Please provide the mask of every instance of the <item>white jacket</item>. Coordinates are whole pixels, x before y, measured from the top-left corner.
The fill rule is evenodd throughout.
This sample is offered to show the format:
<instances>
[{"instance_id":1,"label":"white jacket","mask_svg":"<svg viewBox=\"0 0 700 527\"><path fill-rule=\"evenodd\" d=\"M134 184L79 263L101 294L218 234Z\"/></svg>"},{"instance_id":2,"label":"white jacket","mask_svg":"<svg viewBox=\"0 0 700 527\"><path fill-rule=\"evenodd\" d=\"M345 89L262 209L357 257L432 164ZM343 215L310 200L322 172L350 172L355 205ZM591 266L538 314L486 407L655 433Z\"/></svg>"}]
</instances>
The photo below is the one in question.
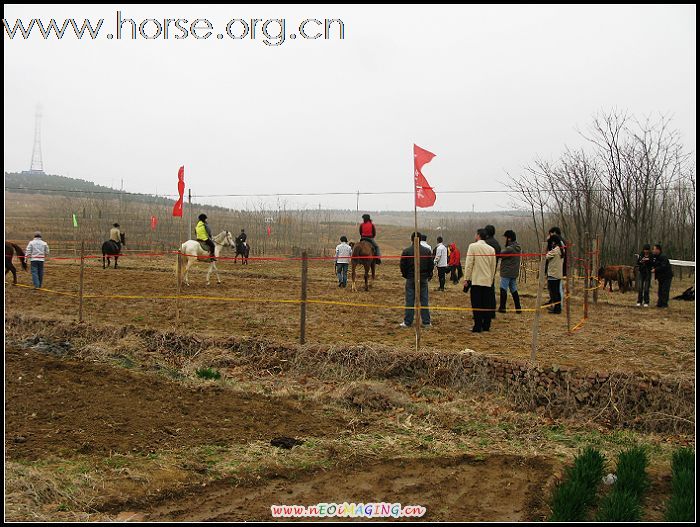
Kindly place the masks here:
<instances>
[{"instance_id":1,"label":"white jacket","mask_svg":"<svg viewBox=\"0 0 700 527\"><path fill-rule=\"evenodd\" d=\"M343 242L336 246L336 263L341 264L349 264L351 260L352 252L352 247L348 244Z\"/></svg>"},{"instance_id":2,"label":"white jacket","mask_svg":"<svg viewBox=\"0 0 700 527\"><path fill-rule=\"evenodd\" d=\"M479 240L469 245L467 253L464 274L465 281L471 281L473 286L485 286L492 287L496 270L496 250L483 240Z\"/></svg>"},{"instance_id":3,"label":"white jacket","mask_svg":"<svg viewBox=\"0 0 700 527\"><path fill-rule=\"evenodd\" d=\"M436 250L434 262L436 266L441 268L448 267L448 252L447 248L443 243L439 243L436 248Z\"/></svg>"},{"instance_id":4,"label":"white jacket","mask_svg":"<svg viewBox=\"0 0 700 527\"><path fill-rule=\"evenodd\" d=\"M49 254L49 247L47 243L40 238L35 238L31 240L27 246L25 253L27 258L31 261L44 261Z\"/></svg>"}]
</instances>

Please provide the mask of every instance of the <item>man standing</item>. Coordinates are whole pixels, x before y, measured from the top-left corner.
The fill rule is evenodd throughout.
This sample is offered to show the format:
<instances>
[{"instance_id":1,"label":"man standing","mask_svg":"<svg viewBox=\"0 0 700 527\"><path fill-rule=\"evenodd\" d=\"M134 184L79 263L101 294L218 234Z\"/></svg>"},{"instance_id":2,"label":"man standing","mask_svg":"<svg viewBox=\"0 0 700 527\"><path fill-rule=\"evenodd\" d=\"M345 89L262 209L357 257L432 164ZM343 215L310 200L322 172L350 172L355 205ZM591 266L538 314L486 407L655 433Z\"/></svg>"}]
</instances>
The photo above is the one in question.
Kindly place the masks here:
<instances>
[{"instance_id":1,"label":"man standing","mask_svg":"<svg viewBox=\"0 0 700 527\"><path fill-rule=\"evenodd\" d=\"M517 285L521 261L521 248L516 239L516 233L511 230L507 230L504 234L506 247L503 251L504 256L501 263L500 278L500 301L499 312L506 313L506 307L508 292L509 289L512 295L515 307L517 313L521 313L521 307Z\"/></svg>"},{"instance_id":2,"label":"man standing","mask_svg":"<svg viewBox=\"0 0 700 527\"><path fill-rule=\"evenodd\" d=\"M548 246L548 251L546 255L547 265L547 281L551 306L548 310L550 314L562 314L562 306L561 283L563 275L563 261L561 244L561 240L558 235L552 234L549 239Z\"/></svg>"},{"instance_id":3,"label":"man standing","mask_svg":"<svg viewBox=\"0 0 700 527\"><path fill-rule=\"evenodd\" d=\"M650 301L650 290L652 271L652 262L653 256L651 253L651 248L649 244L645 244L641 253L637 255L637 280L638 292L637 307L643 306L648 308Z\"/></svg>"},{"instance_id":4,"label":"man standing","mask_svg":"<svg viewBox=\"0 0 700 527\"><path fill-rule=\"evenodd\" d=\"M492 309L491 298L496 269L496 250L484 241L488 235L485 229L479 229L476 234L475 242L469 245L467 253L464 272L467 286L470 291L474 322L473 332L489 331L493 314L491 309L495 310L495 304Z\"/></svg>"},{"instance_id":5,"label":"man standing","mask_svg":"<svg viewBox=\"0 0 700 527\"><path fill-rule=\"evenodd\" d=\"M414 255L414 241L416 236L420 237L420 233L413 232L411 236L411 245L402 251L400 265L400 269L402 276L406 281L405 286L405 313L404 320L399 326L403 328L407 328L412 326L415 316L415 297L416 293L415 288ZM431 250L419 245L420 267L420 289L419 293L420 297L421 311L420 315L423 327L431 328L431 323L429 307L428 282L433 277L434 267Z\"/></svg>"},{"instance_id":6,"label":"man standing","mask_svg":"<svg viewBox=\"0 0 700 527\"><path fill-rule=\"evenodd\" d=\"M461 264L461 256L459 251L455 243L451 243L449 249L449 264L451 272L451 281L456 285L463 276L463 272Z\"/></svg>"},{"instance_id":7,"label":"man standing","mask_svg":"<svg viewBox=\"0 0 700 527\"><path fill-rule=\"evenodd\" d=\"M426 248L430 251L432 256L433 253L431 245L427 242L427 235L423 234L420 234L420 244L421 246Z\"/></svg>"},{"instance_id":8,"label":"man standing","mask_svg":"<svg viewBox=\"0 0 700 527\"><path fill-rule=\"evenodd\" d=\"M438 270L439 286L438 291L445 291L446 274L449 270L448 257L448 252L447 248L443 243L443 239L440 235L437 239L438 244L435 251L434 263Z\"/></svg>"},{"instance_id":9,"label":"man standing","mask_svg":"<svg viewBox=\"0 0 700 527\"><path fill-rule=\"evenodd\" d=\"M380 249L375 239L376 237L376 228L371 219L369 214L363 214L363 223L360 225L359 230L361 241L367 241L373 246L376 258L375 261L377 265L381 264L380 253Z\"/></svg>"},{"instance_id":10,"label":"man standing","mask_svg":"<svg viewBox=\"0 0 700 527\"><path fill-rule=\"evenodd\" d=\"M483 228L486 234L485 242L489 245L495 250L496 258L496 265L498 265L500 258L501 251L501 247L499 243L495 238L495 233L496 231L494 225L487 225ZM491 288L492 295L491 296L491 302L489 307L493 308L492 318L495 318L496 308L495 276L494 279L494 283L492 283Z\"/></svg>"},{"instance_id":11,"label":"man standing","mask_svg":"<svg viewBox=\"0 0 700 527\"><path fill-rule=\"evenodd\" d=\"M31 271L34 288L37 289L41 288L43 283L44 269L45 260L49 255L49 247L47 243L43 241L41 233L37 231L34 235L34 239L30 241L25 251L26 257L31 263Z\"/></svg>"},{"instance_id":12,"label":"man standing","mask_svg":"<svg viewBox=\"0 0 700 527\"><path fill-rule=\"evenodd\" d=\"M662 246L656 243L653 248L653 270L655 277L658 282L658 297L657 308L668 308L668 304L673 273L671 265L667 256L662 253Z\"/></svg>"},{"instance_id":13,"label":"man standing","mask_svg":"<svg viewBox=\"0 0 700 527\"><path fill-rule=\"evenodd\" d=\"M340 241L336 248L336 272L339 283L339 287L343 288L347 286L347 279L348 267L351 260L352 253L352 249L348 243L348 240L346 236L341 236Z\"/></svg>"},{"instance_id":14,"label":"man standing","mask_svg":"<svg viewBox=\"0 0 700 527\"><path fill-rule=\"evenodd\" d=\"M196 226L196 232L197 240L205 243L209 249L210 253L210 257L211 261L215 261L214 254L215 256L215 246L213 242L210 228L207 222L207 216L204 214L200 214L198 217L198 222Z\"/></svg>"}]
</instances>

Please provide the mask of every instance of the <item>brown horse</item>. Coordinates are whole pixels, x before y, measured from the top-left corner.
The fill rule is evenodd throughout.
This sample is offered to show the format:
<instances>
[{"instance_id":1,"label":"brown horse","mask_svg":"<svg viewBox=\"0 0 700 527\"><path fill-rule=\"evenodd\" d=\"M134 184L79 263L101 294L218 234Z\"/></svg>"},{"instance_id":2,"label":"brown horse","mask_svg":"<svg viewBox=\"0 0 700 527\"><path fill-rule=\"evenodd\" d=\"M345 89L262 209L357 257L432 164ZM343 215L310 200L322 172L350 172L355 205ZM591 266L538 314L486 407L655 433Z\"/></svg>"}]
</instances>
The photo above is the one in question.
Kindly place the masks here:
<instances>
[{"instance_id":1,"label":"brown horse","mask_svg":"<svg viewBox=\"0 0 700 527\"><path fill-rule=\"evenodd\" d=\"M359 264L364 266L364 271L365 291L369 291L369 285L368 281L370 269L371 269L372 280L375 280L376 257L374 248L368 241L361 241L357 243L350 243L353 248L352 254L351 267L352 291L356 291L356 268Z\"/></svg>"},{"instance_id":2,"label":"brown horse","mask_svg":"<svg viewBox=\"0 0 700 527\"><path fill-rule=\"evenodd\" d=\"M615 266L609 266L601 267L598 272L598 279L604 281L603 290L608 286L611 293L613 291L612 282L617 281L619 286L619 290L623 293L633 289L634 273L634 268L630 266L617 265Z\"/></svg>"},{"instance_id":3,"label":"brown horse","mask_svg":"<svg viewBox=\"0 0 700 527\"><path fill-rule=\"evenodd\" d=\"M9 272L11 272L13 276L13 284L17 285L17 280L16 269L12 262L13 256L17 255L21 264L22 268L26 271L28 267L27 264L24 252L18 245L9 242L5 242L5 275Z\"/></svg>"}]
</instances>

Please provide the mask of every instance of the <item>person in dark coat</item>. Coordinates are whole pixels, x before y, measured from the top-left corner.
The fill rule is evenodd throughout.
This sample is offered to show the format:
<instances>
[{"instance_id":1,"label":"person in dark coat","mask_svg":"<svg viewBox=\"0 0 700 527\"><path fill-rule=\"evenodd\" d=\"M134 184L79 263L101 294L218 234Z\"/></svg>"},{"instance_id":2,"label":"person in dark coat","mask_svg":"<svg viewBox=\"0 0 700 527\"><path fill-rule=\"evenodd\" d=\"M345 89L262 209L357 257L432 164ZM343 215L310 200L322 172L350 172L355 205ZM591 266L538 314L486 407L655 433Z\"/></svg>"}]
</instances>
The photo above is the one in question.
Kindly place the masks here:
<instances>
[{"instance_id":1,"label":"person in dark coat","mask_svg":"<svg viewBox=\"0 0 700 527\"><path fill-rule=\"evenodd\" d=\"M415 316L415 296L414 247L413 243L416 236L420 237L420 233L414 233L411 236L411 245L403 250L400 261L400 269L402 277L406 280L405 285L405 313L404 320L399 326L405 328L412 326ZM428 281L432 279L434 272L434 261L432 257L432 251L428 248L419 244L420 260L420 312L422 327L431 327L430 310L429 312Z\"/></svg>"},{"instance_id":2,"label":"person in dark coat","mask_svg":"<svg viewBox=\"0 0 700 527\"><path fill-rule=\"evenodd\" d=\"M649 307L650 299L650 289L652 274L652 264L653 256L651 252L651 248L649 244L645 244L640 254L637 255L637 282L638 292L637 307Z\"/></svg>"},{"instance_id":3,"label":"person in dark coat","mask_svg":"<svg viewBox=\"0 0 700 527\"><path fill-rule=\"evenodd\" d=\"M501 247L499 243L495 238L495 227L492 225L486 225L484 229L486 236L483 240L495 250L496 256L496 267L498 268L499 260L500 262ZM488 313L492 319L496 319L496 310L497 304L495 286L495 278L491 288L492 290L492 301L490 302L488 307L494 311Z\"/></svg>"},{"instance_id":4,"label":"person in dark coat","mask_svg":"<svg viewBox=\"0 0 700 527\"><path fill-rule=\"evenodd\" d=\"M658 283L658 297L657 308L668 308L668 304L673 273L671 265L667 256L662 253L662 246L656 243L653 248L653 257L652 264L653 272Z\"/></svg>"},{"instance_id":5,"label":"person in dark coat","mask_svg":"<svg viewBox=\"0 0 700 527\"><path fill-rule=\"evenodd\" d=\"M504 257L501 263L500 280L500 302L498 311L502 313L506 313L506 307L508 292L509 289L513 297L514 305L517 313L522 313L519 295L517 288L517 280L520 271L521 259L520 255L522 251L517 239L516 233L512 230L507 230L504 233L506 247L503 250Z\"/></svg>"}]
</instances>

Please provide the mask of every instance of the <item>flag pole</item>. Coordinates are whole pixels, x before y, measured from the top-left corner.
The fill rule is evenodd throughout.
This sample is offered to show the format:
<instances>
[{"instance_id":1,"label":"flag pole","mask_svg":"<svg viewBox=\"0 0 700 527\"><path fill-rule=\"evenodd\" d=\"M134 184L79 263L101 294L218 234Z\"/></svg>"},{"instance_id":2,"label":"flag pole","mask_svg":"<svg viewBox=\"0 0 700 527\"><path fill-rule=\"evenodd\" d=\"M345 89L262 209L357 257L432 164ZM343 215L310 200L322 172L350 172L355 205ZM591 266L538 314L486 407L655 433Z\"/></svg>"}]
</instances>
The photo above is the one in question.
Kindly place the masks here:
<instances>
[{"instance_id":1,"label":"flag pole","mask_svg":"<svg viewBox=\"0 0 700 527\"><path fill-rule=\"evenodd\" d=\"M414 250L414 296L415 300L414 307L415 341L415 343L417 353L420 349L421 334L420 289L420 238L418 234L417 203L415 181L415 167L414 170L414 182L413 186L414 200L414 238L413 242Z\"/></svg>"}]
</instances>

